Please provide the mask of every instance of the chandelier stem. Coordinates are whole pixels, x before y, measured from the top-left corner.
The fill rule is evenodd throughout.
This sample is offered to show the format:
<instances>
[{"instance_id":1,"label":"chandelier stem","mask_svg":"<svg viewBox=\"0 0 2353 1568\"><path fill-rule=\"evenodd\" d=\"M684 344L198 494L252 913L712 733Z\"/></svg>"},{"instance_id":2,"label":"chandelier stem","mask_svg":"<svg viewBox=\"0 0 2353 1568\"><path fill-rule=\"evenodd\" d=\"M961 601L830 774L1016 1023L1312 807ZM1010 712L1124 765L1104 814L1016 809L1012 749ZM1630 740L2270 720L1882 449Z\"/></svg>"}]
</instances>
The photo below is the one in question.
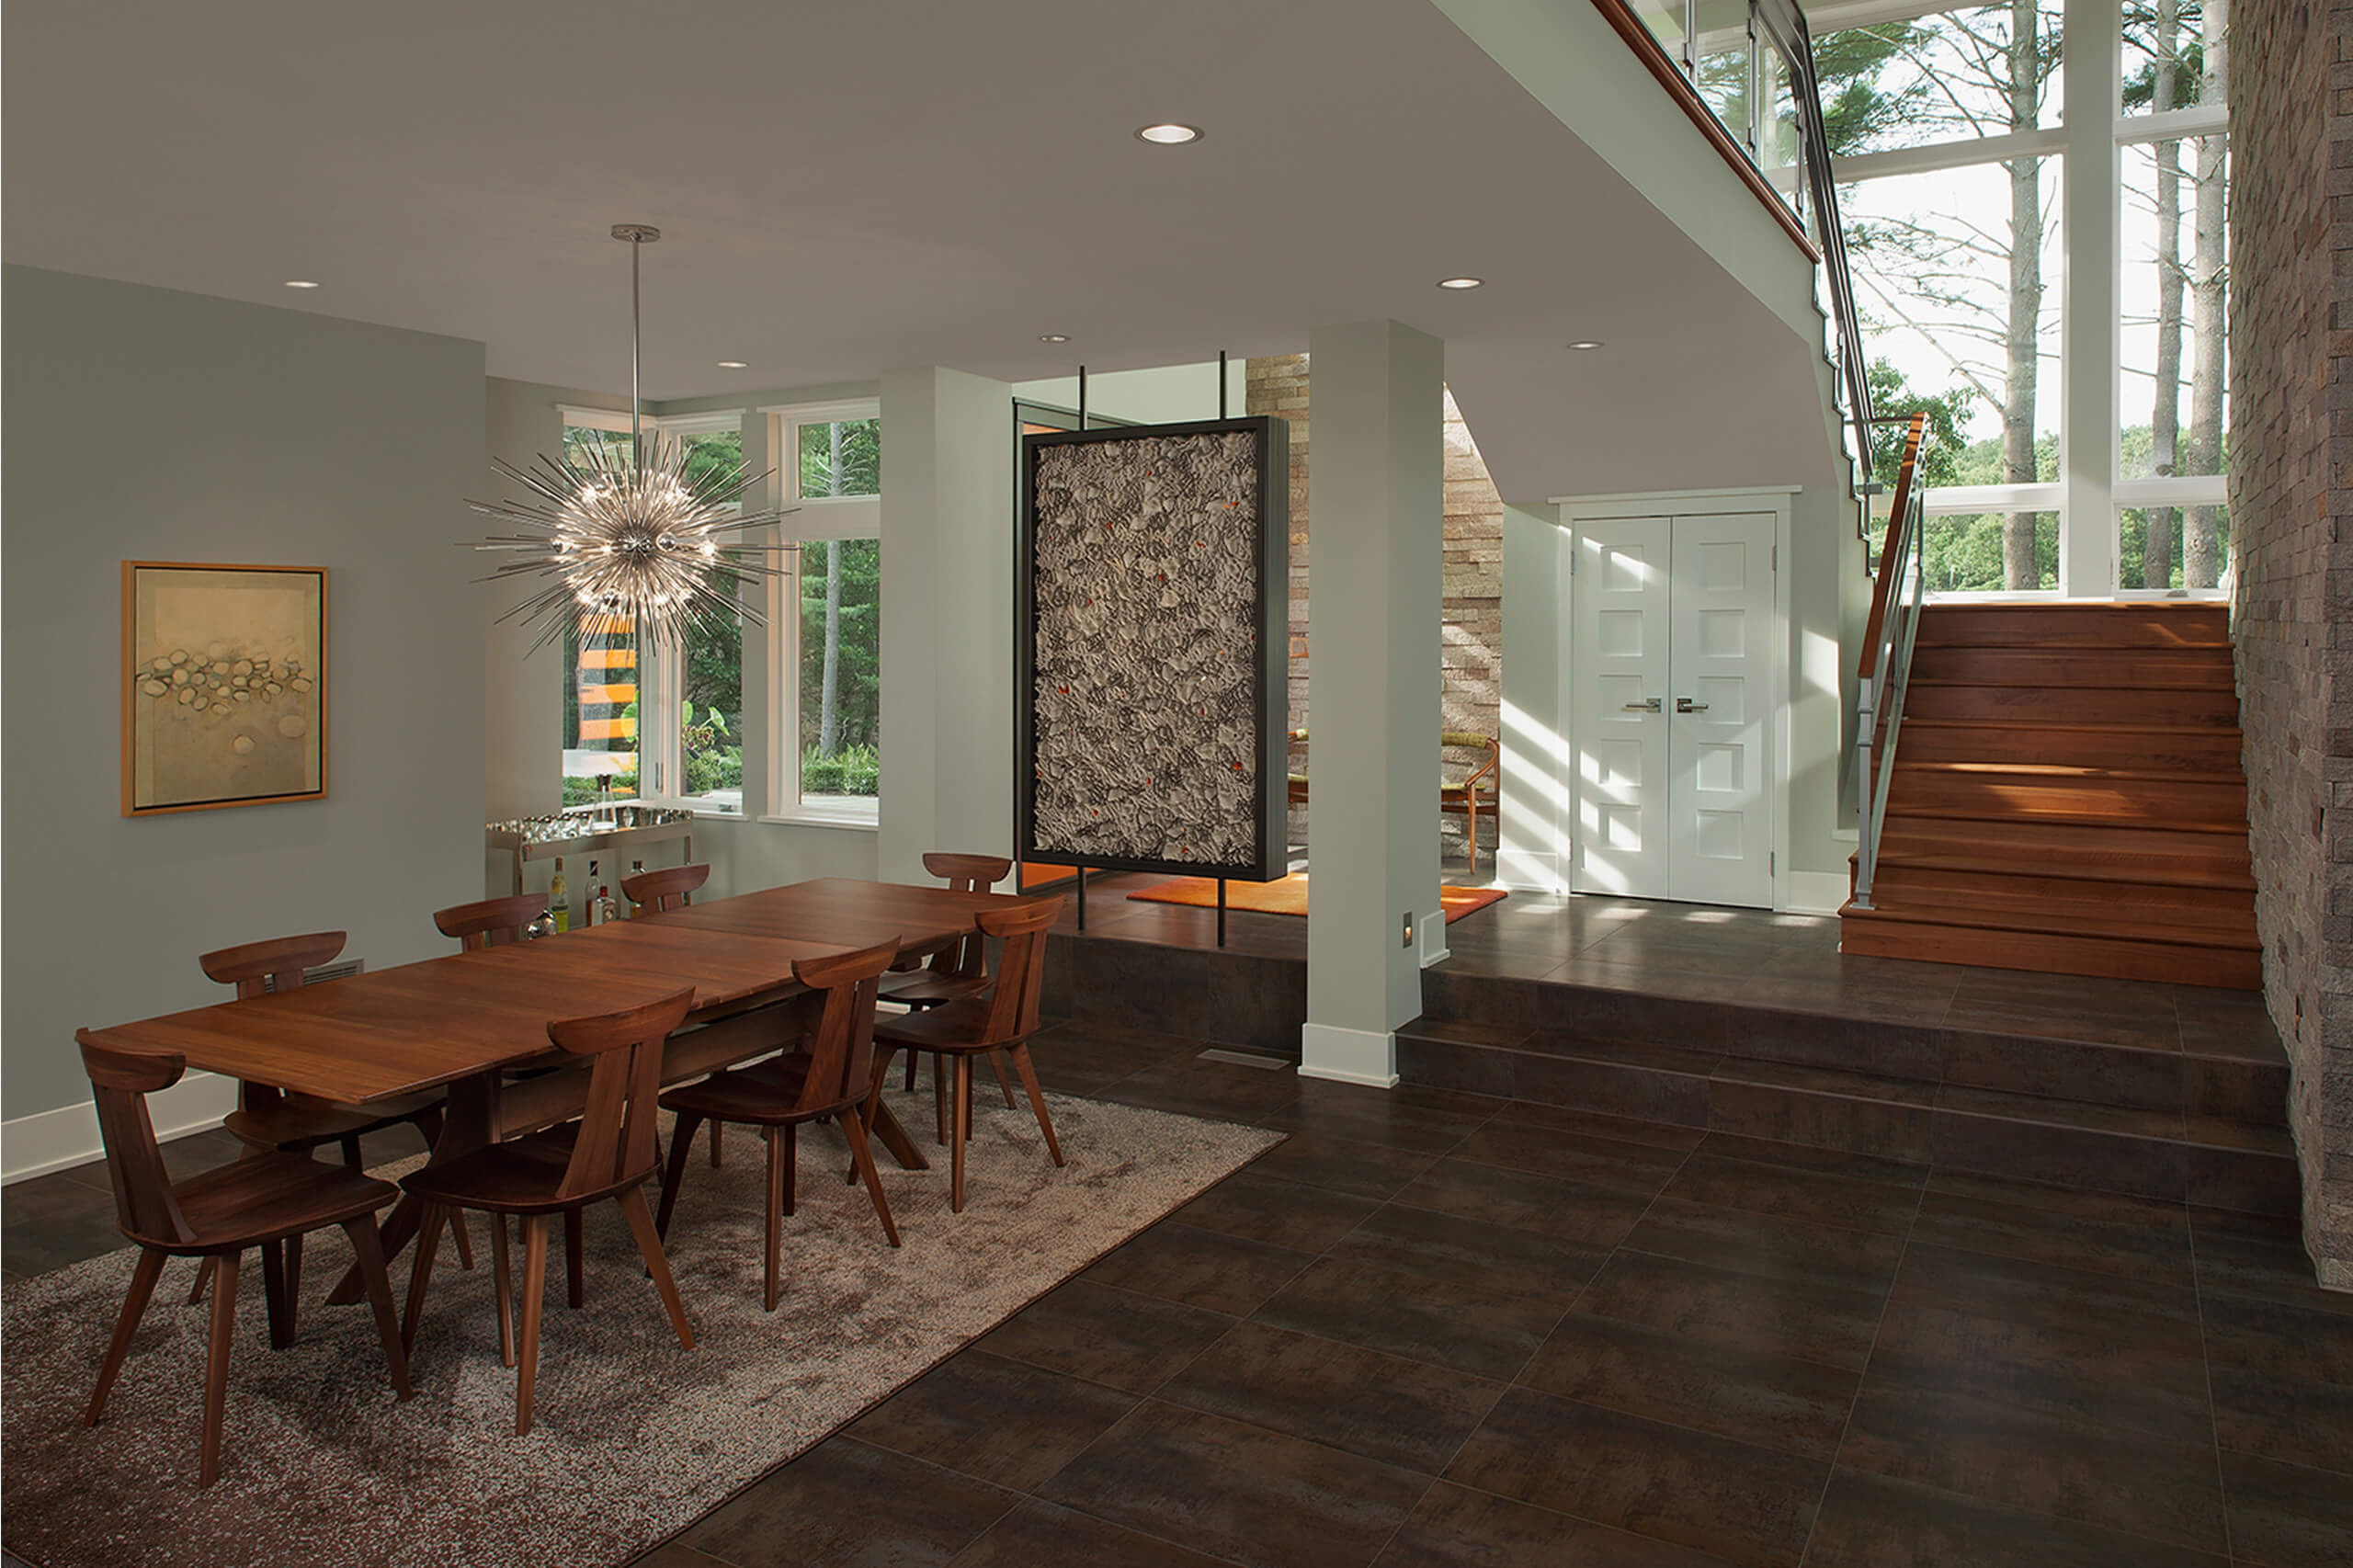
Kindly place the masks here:
<instances>
[{"instance_id":1,"label":"chandelier stem","mask_svg":"<svg viewBox=\"0 0 2353 1568\"><path fill-rule=\"evenodd\" d=\"M632 347L631 364L632 414L632 459L637 471L642 474L645 468L642 426L641 369L642 312L640 284L640 261L643 241L633 234L631 239L631 254Z\"/></svg>"}]
</instances>

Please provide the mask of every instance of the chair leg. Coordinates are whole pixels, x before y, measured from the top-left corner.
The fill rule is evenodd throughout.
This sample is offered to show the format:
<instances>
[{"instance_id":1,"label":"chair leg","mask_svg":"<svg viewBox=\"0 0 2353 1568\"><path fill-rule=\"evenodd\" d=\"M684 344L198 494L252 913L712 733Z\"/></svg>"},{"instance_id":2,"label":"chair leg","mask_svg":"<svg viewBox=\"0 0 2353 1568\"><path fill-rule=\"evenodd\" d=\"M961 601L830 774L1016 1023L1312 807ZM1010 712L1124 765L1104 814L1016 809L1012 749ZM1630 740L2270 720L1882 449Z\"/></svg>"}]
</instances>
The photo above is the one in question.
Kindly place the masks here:
<instances>
[{"instance_id":1,"label":"chair leg","mask_svg":"<svg viewBox=\"0 0 2353 1568\"><path fill-rule=\"evenodd\" d=\"M565 1211L564 1220L567 1280L567 1301L571 1310L578 1310L585 1305L585 1274L583 1211L576 1208Z\"/></svg>"},{"instance_id":2,"label":"chair leg","mask_svg":"<svg viewBox=\"0 0 2353 1568\"><path fill-rule=\"evenodd\" d=\"M516 1428L517 1436L529 1434L532 1422L532 1406L544 1295L546 1254L548 1245L548 1221L545 1215L533 1215L523 1221L525 1247L522 1314L519 1336Z\"/></svg>"},{"instance_id":3,"label":"chair leg","mask_svg":"<svg viewBox=\"0 0 2353 1568\"><path fill-rule=\"evenodd\" d=\"M916 1086L917 1066L917 1053L911 1051L906 1055L904 1073L904 1092L912 1094Z\"/></svg>"},{"instance_id":4,"label":"chair leg","mask_svg":"<svg viewBox=\"0 0 2353 1568\"><path fill-rule=\"evenodd\" d=\"M902 1245L868 1141L862 1115L854 1108L844 1112L839 1119L852 1153L854 1167L863 1178L890 1244L894 1248Z\"/></svg>"},{"instance_id":5,"label":"chair leg","mask_svg":"<svg viewBox=\"0 0 2353 1568\"><path fill-rule=\"evenodd\" d=\"M153 1249L142 1249L104 1360L100 1369L93 1397L85 1414L85 1426L97 1426L111 1388L120 1369L161 1274L166 1255Z\"/></svg>"},{"instance_id":6,"label":"chair leg","mask_svg":"<svg viewBox=\"0 0 2353 1568\"><path fill-rule=\"evenodd\" d=\"M722 1149L723 1123L713 1123L710 1140L710 1167L714 1169L722 1168Z\"/></svg>"},{"instance_id":7,"label":"chair leg","mask_svg":"<svg viewBox=\"0 0 2353 1568\"><path fill-rule=\"evenodd\" d=\"M684 1349L694 1349L695 1342L665 1257L641 1190L632 1187L617 1197Z\"/></svg>"},{"instance_id":8,"label":"chair leg","mask_svg":"<svg viewBox=\"0 0 2353 1568\"><path fill-rule=\"evenodd\" d=\"M210 1337L199 1466L199 1487L210 1488L217 1479L227 1390L228 1363L233 1343L240 1256L234 1252L220 1255L216 1274Z\"/></svg>"},{"instance_id":9,"label":"chair leg","mask_svg":"<svg viewBox=\"0 0 2353 1568\"><path fill-rule=\"evenodd\" d=\"M1011 1083L1004 1062L999 1052L992 1051L986 1053L986 1058L994 1072L1003 1096L1006 1108L1009 1109L1017 1108Z\"/></svg>"},{"instance_id":10,"label":"chair leg","mask_svg":"<svg viewBox=\"0 0 2353 1568\"><path fill-rule=\"evenodd\" d=\"M511 1369L516 1365L509 1247L506 1216L494 1212L489 1217L494 1228L493 1236L494 1295L499 1322L501 1363Z\"/></svg>"},{"instance_id":11,"label":"chair leg","mask_svg":"<svg viewBox=\"0 0 2353 1568\"><path fill-rule=\"evenodd\" d=\"M300 1292L305 1237L299 1233L285 1239L285 1331L290 1346L296 1335L299 1314Z\"/></svg>"},{"instance_id":12,"label":"chair leg","mask_svg":"<svg viewBox=\"0 0 2353 1568\"><path fill-rule=\"evenodd\" d=\"M677 1114L671 1142L657 1223L657 1233L665 1238L680 1189L694 1138L704 1119L699 1114L682 1112Z\"/></svg>"},{"instance_id":13,"label":"chair leg","mask_svg":"<svg viewBox=\"0 0 2353 1568\"><path fill-rule=\"evenodd\" d=\"M405 1402L412 1394L405 1349L392 1298L387 1269L374 1217L371 1213L345 1223L344 1228L353 1245L367 1293L376 1319L397 1398Z\"/></svg>"},{"instance_id":14,"label":"chair leg","mask_svg":"<svg viewBox=\"0 0 2353 1568\"><path fill-rule=\"evenodd\" d=\"M797 1126L786 1123L780 1130L783 1148L781 1198L781 1213L789 1218L796 1214L797 1181Z\"/></svg>"},{"instance_id":15,"label":"chair leg","mask_svg":"<svg viewBox=\"0 0 2353 1568\"><path fill-rule=\"evenodd\" d=\"M950 1116L948 1102L949 1085L951 1075L945 1055L935 1052L932 1057L936 1119L936 1139L943 1146L949 1142Z\"/></svg>"},{"instance_id":16,"label":"chair leg","mask_svg":"<svg viewBox=\"0 0 2353 1568\"><path fill-rule=\"evenodd\" d=\"M1034 1074L1026 1041L1012 1046L1008 1051L1022 1080L1035 1115L1055 1165L1062 1166L1065 1162L1053 1130L1041 1091Z\"/></svg>"},{"instance_id":17,"label":"chair leg","mask_svg":"<svg viewBox=\"0 0 2353 1568\"><path fill-rule=\"evenodd\" d=\"M775 1312L780 1297L779 1280L781 1221L786 1201L786 1160L784 1129L773 1126L765 1130L767 1173L764 1244L764 1307L767 1312Z\"/></svg>"},{"instance_id":18,"label":"chair leg","mask_svg":"<svg viewBox=\"0 0 2353 1568\"><path fill-rule=\"evenodd\" d=\"M438 1247L443 1215L442 1207L427 1202L423 1208L402 1332L404 1352L413 1357L417 1325Z\"/></svg>"},{"instance_id":19,"label":"chair leg","mask_svg":"<svg viewBox=\"0 0 2353 1568\"><path fill-rule=\"evenodd\" d=\"M216 1258L208 1256L199 1260L199 1267L186 1304L194 1305L203 1301L216 1268Z\"/></svg>"},{"instance_id":20,"label":"chair leg","mask_svg":"<svg viewBox=\"0 0 2353 1568\"><path fill-rule=\"evenodd\" d=\"M965 1165L970 1117L970 1093L971 1056L960 1053L955 1057L952 1097L954 1119L951 1162L951 1211L961 1213L963 1206Z\"/></svg>"},{"instance_id":21,"label":"chair leg","mask_svg":"<svg viewBox=\"0 0 2353 1568\"><path fill-rule=\"evenodd\" d=\"M449 1222L460 1265L465 1270L472 1271L475 1265L467 1221L462 1210L454 1210L449 1217Z\"/></svg>"},{"instance_id":22,"label":"chair leg","mask_svg":"<svg viewBox=\"0 0 2353 1568\"><path fill-rule=\"evenodd\" d=\"M265 1302L270 1346L275 1350L283 1350L292 1344L292 1333L287 1322L287 1293L282 1241L270 1241L260 1244L264 1278Z\"/></svg>"},{"instance_id":23,"label":"chair leg","mask_svg":"<svg viewBox=\"0 0 2353 1568\"><path fill-rule=\"evenodd\" d=\"M364 1168L359 1137L350 1134L339 1140L344 1165L354 1169Z\"/></svg>"}]
</instances>

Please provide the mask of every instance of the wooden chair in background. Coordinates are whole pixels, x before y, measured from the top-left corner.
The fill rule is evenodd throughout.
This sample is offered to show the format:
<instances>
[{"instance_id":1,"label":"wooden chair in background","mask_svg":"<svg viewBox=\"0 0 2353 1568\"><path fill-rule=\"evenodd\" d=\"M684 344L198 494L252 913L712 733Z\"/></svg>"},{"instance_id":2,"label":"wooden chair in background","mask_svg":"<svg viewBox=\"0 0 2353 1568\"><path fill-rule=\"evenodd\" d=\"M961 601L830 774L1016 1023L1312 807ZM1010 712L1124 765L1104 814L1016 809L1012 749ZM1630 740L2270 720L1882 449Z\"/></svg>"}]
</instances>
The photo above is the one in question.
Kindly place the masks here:
<instances>
[{"instance_id":1,"label":"wooden chair in background","mask_svg":"<svg viewBox=\"0 0 2353 1568\"><path fill-rule=\"evenodd\" d=\"M436 911L433 917L438 929L445 936L461 940L462 950L474 951L494 945L522 940L525 930L548 907L545 894L525 893L467 903Z\"/></svg>"},{"instance_id":2,"label":"wooden chair in background","mask_svg":"<svg viewBox=\"0 0 2353 1568\"><path fill-rule=\"evenodd\" d=\"M794 1211L796 1131L800 1125L828 1117L837 1119L891 1246L901 1244L869 1144L864 1108L871 1087L876 987L898 950L895 939L863 950L793 963L795 980L823 995L823 1011L806 1051L722 1072L661 1096L660 1105L676 1117L655 1231L665 1240L696 1133L705 1121L761 1127L767 1144L764 1304L772 1312L780 1301L780 1220Z\"/></svg>"},{"instance_id":3,"label":"wooden chair in background","mask_svg":"<svg viewBox=\"0 0 2353 1568\"><path fill-rule=\"evenodd\" d=\"M642 1189L659 1165L655 1131L665 1041L681 1026L694 1001L690 987L656 1002L606 1015L549 1023L546 1033L559 1050L591 1061L585 1107L579 1122L492 1145L413 1173L401 1185L426 1205L400 1338L412 1349L445 1213L473 1209L493 1215L495 1285L503 1360L517 1367L517 1433L529 1432L543 1303L549 1216L574 1216L591 1203L613 1199L623 1211L683 1347L694 1348L692 1335ZM511 1313L506 1215L522 1222L525 1256L519 1335Z\"/></svg>"},{"instance_id":4,"label":"wooden chair in background","mask_svg":"<svg viewBox=\"0 0 2353 1568\"><path fill-rule=\"evenodd\" d=\"M1458 814L1466 818L1466 841L1470 874L1476 876L1479 855L1478 826L1482 814L1497 820L1499 784L1499 742L1494 737L1475 733L1449 731L1441 733L1440 813ZM1446 771L1444 755L1449 751L1469 751L1479 754L1467 773L1459 776Z\"/></svg>"},{"instance_id":5,"label":"wooden chair in background","mask_svg":"<svg viewBox=\"0 0 2353 1568\"><path fill-rule=\"evenodd\" d=\"M881 983L879 998L917 1010L978 996L987 989L986 941L976 928L951 946L917 960L920 968L896 964ZM987 892L1012 873L1013 862L1007 858L932 851L922 858L926 871L945 881L952 892ZM1016 1105L1002 1059L993 1053L989 1057L1008 1109ZM911 1051L906 1063L905 1088L912 1093L915 1084L916 1058ZM935 1059L936 1078L944 1071L944 1063ZM944 1096L944 1079L934 1085L938 1094Z\"/></svg>"},{"instance_id":6,"label":"wooden chair in background","mask_svg":"<svg viewBox=\"0 0 2353 1568\"><path fill-rule=\"evenodd\" d=\"M706 862L654 870L623 878L620 884L623 898L633 907L633 914L660 914L676 904L691 905L691 893L700 889L708 880L711 869Z\"/></svg>"},{"instance_id":7,"label":"wooden chair in background","mask_svg":"<svg viewBox=\"0 0 2353 1568\"><path fill-rule=\"evenodd\" d=\"M85 1425L97 1425L167 1256L193 1256L213 1260L220 1282L213 1298L200 1444L199 1485L209 1487L217 1480L240 1264L245 1250L259 1248L264 1261L266 1299L274 1343L290 1339L291 1300L282 1263L283 1246L315 1230L340 1225L350 1239L375 1313L397 1397L409 1399L411 1388L374 1214L397 1197L397 1188L351 1167L318 1162L302 1153L264 1150L174 1185L166 1174L144 1096L176 1084L185 1071L184 1058L119 1051L96 1043L85 1029L77 1035L93 1094L121 1232L142 1249L85 1414Z\"/></svg>"},{"instance_id":8,"label":"wooden chair in background","mask_svg":"<svg viewBox=\"0 0 2353 1568\"><path fill-rule=\"evenodd\" d=\"M1006 1054L1021 1078L1055 1165L1064 1164L1026 1046L1038 1026L1046 941L1064 901L1056 897L1004 910L983 912L974 917L978 932L1001 940L1000 966L985 994L922 1011L877 1020L875 1031L878 1051L867 1113L870 1125L888 1072L891 1051L926 1052L953 1064L953 1084L948 1096L952 1123L951 1210L961 1212L971 1110L972 1062L975 1055Z\"/></svg>"},{"instance_id":9,"label":"wooden chair in background","mask_svg":"<svg viewBox=\"0 0 2353 1568\"><path fill-rule=\"evenodd\" d=\"M361 1137L404 1124L415 1126L429 1149L439 1136L445 1096L436 1094L415 1096L360 1108L241 1080L238 1108L224 1118L222 1126L255 1153L308 1153L331 1143L339 1146L344 1164L355 1169L362 1166ZM346 932L329 931L251 942L199 955L198 961L209 979L233 986L240 1000L301 988L307 970L334 960L347 945ZM292 1341L302 1258L302 1238L297 1234L286 1244L287 1303L281 1346ZM200 1301L215 1270L210 1260L201 1267L188 1301ZM469 1236L459 1236L462 1266L472 1267ZM274 1341L281 1325L273 1318Z\"/></svg>"}]
</instances>

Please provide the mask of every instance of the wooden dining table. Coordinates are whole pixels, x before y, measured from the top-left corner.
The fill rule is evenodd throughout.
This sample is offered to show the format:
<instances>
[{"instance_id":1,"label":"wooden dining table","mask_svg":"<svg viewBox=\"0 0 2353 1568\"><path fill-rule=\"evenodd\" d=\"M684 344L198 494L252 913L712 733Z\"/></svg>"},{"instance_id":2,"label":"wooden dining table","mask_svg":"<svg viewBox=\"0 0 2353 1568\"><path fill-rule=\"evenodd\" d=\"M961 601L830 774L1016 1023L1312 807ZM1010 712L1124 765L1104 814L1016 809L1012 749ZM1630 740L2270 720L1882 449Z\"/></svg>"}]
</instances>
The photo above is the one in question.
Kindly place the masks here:
<instances>
[{"instance_id":1,"label":"wooden dining table","mask_svg":"<svg viewBox=\"0 0 2353 1568\"><path fill-rule=\"evenodd\" d=\"M549 1021L625 1009L692 985L697 995L686 1025L665 1047L664 1080L676 1083L796 1044L813 1020L791 964L898 938L903 954L938 951L971 932L975 914L1036 902L1020 896L823 878L543 938L487 948L94 1030L97 1041L119 1050L182 1056L189 1067L360 1107L438 1088L448 1093L448 1111L430 1156L435 1163L578 1114L586 1074L566 1070L510 1078L515 1071L565 1062L546 1034ZM904 1168L928 1168L921 1151L883 1104L872 1130ZM414 1236L420 1206L404 1197L383 1227L388 1257ZM356 1268L329 1300L358 1300Z\"/></svg>"}]
</instances>

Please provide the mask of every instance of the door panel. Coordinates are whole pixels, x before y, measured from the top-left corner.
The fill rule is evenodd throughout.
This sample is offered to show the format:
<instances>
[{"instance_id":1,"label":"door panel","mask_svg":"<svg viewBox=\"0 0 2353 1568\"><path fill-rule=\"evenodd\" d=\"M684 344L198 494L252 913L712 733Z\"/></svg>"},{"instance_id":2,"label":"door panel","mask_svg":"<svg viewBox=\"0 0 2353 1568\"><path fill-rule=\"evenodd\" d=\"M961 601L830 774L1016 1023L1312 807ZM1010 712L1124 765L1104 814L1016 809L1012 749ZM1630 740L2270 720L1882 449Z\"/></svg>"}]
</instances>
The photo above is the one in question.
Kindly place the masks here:
<instances>
[{"instance_id":1,"label":"door panel","mask_svg":"<svg viewBox=\"0 0 2353 1568\"><path fill-rule=\"evenodd\" d=\"M1768 741L1776 622L1772 562L1775 517L1771 513L1677 517L1672 531L1667 898L1768 908L1772 902Z\"/></svg>"},{"instance_id":2,"label":"door panel","mask_svg":"<svg viewBox=\"0 0 2353 1568\"><path fill-rule=\"evenodd\" d=\"M1668 776L1671 524L1665 517L1588 521L1578 531L1572 605L1572 702L1576 720L1574 796L1577 812L1572 884L1576 891L1647 897L1667 897Z\"/></svg>"}]
</instances>

